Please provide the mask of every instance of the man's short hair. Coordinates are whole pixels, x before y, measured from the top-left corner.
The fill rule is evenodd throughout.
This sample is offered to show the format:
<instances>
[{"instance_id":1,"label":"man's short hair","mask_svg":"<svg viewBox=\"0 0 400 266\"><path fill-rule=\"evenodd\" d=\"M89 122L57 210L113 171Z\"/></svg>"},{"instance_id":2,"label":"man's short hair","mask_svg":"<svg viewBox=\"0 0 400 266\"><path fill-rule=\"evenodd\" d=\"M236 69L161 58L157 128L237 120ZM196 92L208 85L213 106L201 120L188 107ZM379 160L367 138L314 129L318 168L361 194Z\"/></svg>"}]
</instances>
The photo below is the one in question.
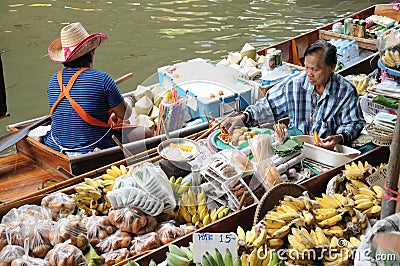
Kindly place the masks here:
<instances>
[{"instance_id":1,"label":"man's short hair","mask_svg":"<svg viewBox=\"0 0 400 266\"><path fill-rule=\"evenodd\" d=\"M309 45L304 54L304 57L308 55L310 55L314 54L318 52L322 52L323 54L323 63L327 66L331 66L337 63L337 51L336 47L327 41L325 40L319 40Z\"/></svg>"}]
</instances>

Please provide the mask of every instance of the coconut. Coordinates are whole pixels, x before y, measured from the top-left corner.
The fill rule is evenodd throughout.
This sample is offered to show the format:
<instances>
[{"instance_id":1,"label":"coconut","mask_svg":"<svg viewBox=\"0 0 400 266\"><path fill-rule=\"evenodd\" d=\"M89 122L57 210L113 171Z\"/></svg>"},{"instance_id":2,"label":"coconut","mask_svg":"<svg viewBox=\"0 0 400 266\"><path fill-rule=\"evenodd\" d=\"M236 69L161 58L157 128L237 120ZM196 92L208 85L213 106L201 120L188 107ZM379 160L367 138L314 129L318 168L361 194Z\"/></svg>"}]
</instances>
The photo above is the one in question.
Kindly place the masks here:
<instances>
[{"instance_id":1,"label":"coconut","mask_svg":"<svg viewBox=\"0 0 400 266\"><path fill-rule=\"evenodd\" d=\"M166 93L167 92L165 88L162 87L157 85L158 86L154 86L151 91L152 92L152 96L154 101L154 105L158 107Z\"/></svg>"},{"instance_id":2,"label":"coconut","mask_svg":"<svg viewBox=\"0 0 400 266\"><path fill-rule=\"evenodd\" d=\"M149 116L141 114L136 117L134 125L140 126L148 128L152 128L154 126L154 122L151 120Z\"/></svg>"},{"instance_id":3,"label":"coconut","mask_svg":"<svg viewBox=\"0 0 400 266\"><path fill-rule=\"evenodd\" d=\"M247 57L252 59L255 60L257 59L257 55L256 50L253 46L247 43L243 46L243 47L240 53L243 56L241 57L247 56Z\"/></svg>"},{"instance_id":4,"label":"coconut","mask_svg":"<svg viewBox=\"0 0 400 266\"><path fill-rule=\"evenodd\" d=\"M134 97L137 101L139 100L145 96L149 97L151 99L153 96L150 88L149 87L141 86L143 85L138 85L135 91L132 93Z\"/></svg>"},{"instance_id":5,"label":"coconut","mask_svg":"<svg viewBox=\"0 0 400 266\"><path fill-rule=\"evenodd\" d=\"M136 102L135 107L136 112L138 115L142 114L147 115L149 114L153 106L154 106L152 100L147 96L145 96Z\"/></svg>"},{"instance_id":6,"label":"coconut","mask_svg":"<svg viewBox=\"0 0 400 266\"><path fill-rule=\"evenodd\" d=\"M241 53L235 52L233 53L229 53L227 58L228 64L228 65L237 64L239 63L242 58L242 57Z\"/></svg>"}]
</instances>

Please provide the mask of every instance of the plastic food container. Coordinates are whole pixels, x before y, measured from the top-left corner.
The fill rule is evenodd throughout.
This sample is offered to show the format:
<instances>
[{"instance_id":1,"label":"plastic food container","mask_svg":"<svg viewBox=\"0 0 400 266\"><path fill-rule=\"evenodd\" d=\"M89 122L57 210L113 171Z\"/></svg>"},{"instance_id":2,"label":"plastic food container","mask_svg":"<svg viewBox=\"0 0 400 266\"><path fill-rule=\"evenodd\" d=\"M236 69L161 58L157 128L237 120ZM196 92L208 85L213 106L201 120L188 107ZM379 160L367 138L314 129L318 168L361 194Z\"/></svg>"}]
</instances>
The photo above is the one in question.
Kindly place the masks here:
<instances>
[{"instance_id":1,"label":"plastic food container","mask_svg":"<svg viewBox=\"0 0 400 266\"><path fill-rule=\"evenodd\" d=\"M303 152L306 158L334 167L336 167L347 163L357 157L362 153L357 150L343 145L337 144L334 151L329 150L316 146L314 142L313 136L302 135L300 136L291 136L294 138L304 141L303 148Z\"/></svg>"},{"instance_id":2,"label":"plastic food container","mask_svg":"<svg viewBox=\"0 0 400 266\"><path fill-rule=\"evenodd\" d=\"M228 196L228 198L233 199L233 202L236 208L240 205L241 196L236 196L232 189L236 183L236 182L240 182L242 189L243 187L243 194L246 190L248 192L248 196L246 197L250 197L252 198L251 202L245 201L243 204L243 208L251 205L255 203L259 203L257 198L241 177L242 176L238 176L230 179L222 184L222 188L227 192ZM240 195L243 195L241 192Z\"/></svg>"}]
</instances>

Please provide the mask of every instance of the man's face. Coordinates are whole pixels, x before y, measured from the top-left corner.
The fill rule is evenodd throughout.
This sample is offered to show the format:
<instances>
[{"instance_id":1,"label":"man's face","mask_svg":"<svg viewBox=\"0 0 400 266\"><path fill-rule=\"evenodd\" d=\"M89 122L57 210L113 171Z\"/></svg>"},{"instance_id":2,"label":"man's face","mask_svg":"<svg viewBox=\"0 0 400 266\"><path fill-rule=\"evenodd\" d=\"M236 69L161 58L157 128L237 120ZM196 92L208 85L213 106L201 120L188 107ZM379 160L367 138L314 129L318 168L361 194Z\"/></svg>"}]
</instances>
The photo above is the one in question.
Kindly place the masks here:
<instances>
[{"instance_id":1,"label":"man's face","mask_svg":"<svg viewBox=\"0 0 400 266\"><path fill-rule=\"evenodd\" d=\"M317 87L325 87L326 84L329 78L331 73L335 70L335 65L331 66L326 66L323 62L323 52L316 52L316 53L309 55L306 56L304 62L306 74L309 79L311 84Z\"/></svg>"}]
</instances>

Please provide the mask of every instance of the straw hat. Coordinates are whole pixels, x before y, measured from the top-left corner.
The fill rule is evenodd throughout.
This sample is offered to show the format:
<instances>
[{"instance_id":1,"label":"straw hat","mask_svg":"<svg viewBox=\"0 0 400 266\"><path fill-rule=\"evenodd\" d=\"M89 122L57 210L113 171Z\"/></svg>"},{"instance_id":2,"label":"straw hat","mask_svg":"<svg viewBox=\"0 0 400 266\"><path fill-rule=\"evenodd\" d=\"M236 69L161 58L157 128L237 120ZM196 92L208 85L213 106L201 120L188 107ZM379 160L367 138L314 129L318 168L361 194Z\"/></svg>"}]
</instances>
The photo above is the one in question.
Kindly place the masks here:
<instances>
[{"instance_id":1,"label":"straw hat","mask_svg":"<svg viewBox=\"0 0 400 266\"><path fill-rule=\"evenodd\" d=\"M71 61L85 54L93 49L97 48L107 37L107 35L100 33L94 33L89 35L82 25L78 22L67 25L61 29L60 36L52 42L48 48L48 53L51 60L58 63L63 63Z\"/></svg>"}]
</instances>

